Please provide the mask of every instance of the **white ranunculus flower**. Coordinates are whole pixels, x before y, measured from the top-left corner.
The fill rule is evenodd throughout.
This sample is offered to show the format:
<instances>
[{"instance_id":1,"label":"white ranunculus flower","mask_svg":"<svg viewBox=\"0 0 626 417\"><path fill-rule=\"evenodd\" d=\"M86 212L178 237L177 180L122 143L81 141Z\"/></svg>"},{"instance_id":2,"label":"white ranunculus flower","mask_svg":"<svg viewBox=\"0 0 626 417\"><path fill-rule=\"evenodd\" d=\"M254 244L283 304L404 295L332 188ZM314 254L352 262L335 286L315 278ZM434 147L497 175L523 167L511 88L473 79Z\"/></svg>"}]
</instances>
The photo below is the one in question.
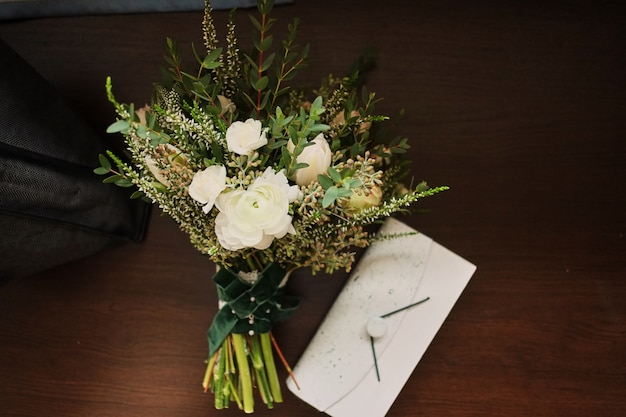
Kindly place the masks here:
<instances>
[{"instance_id":1,"label":"white ranunculus flower","mask_svg":"<svg viewBox=\"0 0 626 417\"><path fill-rule=\"evenodd\" d=\"M268 248L275 238L282 238L288 233L295 234L295 230L292 224L292 217L289 213L289 206L296 198L301 198L301 194L297 186L290 186L286 177L282 171L277 173L270 167L245 190L236 190L220 194L215 203L219 211L215 221L217 237L221 245L227 250L236 250L251 247L261 250Z\"/></svg>"},{"instance_id":2,"label":"white ranunculus flower","mask_svg":"<svg viewBox=\"0 0 626 417\"><path fill-rule=\"evenodd\" d=\"M195 200L203 204L203 212L208 213L212 208L216 199L225 188L226 174L226 168L222 165L213 165L203 170L203 171L196 172L188 189L189 195Z\"/></svg>"},{"instance_id":3,"label":"white ranunculus flower","mask_svg":"<svg viewBox=\"0 0 626 417\"><path fill-rule=\"evenodd\" d=\"M298 185L305 186L316 180L318 175L326 173L331 163L332 153L329 145L323 134L321 133L310 142L314 143L305 147L302 152L297 158L297 163L307 163L308 167L298 169L295 173L292 178ZM288 142L293 149L292 142Z\"/></svg>"},{"instance_id":4,"label":"white ranunculus flower","mask_svg":"<svg viewBox=\"0 0 626 417\"><path fill-rule=\"evenodd\" d=\"M229 151L242 155L248 155L253 151L267 144L266 129L263 129L261 122L250 118L244 122L238 121L233 122L228 128L226 132L226 139Z\"/></svg>"}]
</instances>

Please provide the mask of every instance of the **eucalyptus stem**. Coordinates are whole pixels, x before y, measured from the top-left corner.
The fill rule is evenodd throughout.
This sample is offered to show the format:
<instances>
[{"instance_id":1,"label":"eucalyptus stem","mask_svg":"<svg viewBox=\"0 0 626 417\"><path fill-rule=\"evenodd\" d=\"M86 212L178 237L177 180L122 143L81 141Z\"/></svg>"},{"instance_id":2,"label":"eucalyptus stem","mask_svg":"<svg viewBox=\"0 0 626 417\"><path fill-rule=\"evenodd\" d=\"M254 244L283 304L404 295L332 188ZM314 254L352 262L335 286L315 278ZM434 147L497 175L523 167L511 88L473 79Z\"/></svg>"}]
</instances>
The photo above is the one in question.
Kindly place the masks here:
<instances>
[{"instance_id":1,"label":"eucalyptus stem","mask_svg":"<svg viewBox=\"0 0 626 417\"><path fill-rule=\"evenodd\" d=\"M260 334L261 347L268 377L270 390L273 398L276 403L282 403L283 399L278 375L275 364L273 353L272 344L269 332Z\"/></svg>"},{"instance_id":2,"label":"eucalyptus stem","mask_svg":"<svg viewBox=\"0 0 626 417\"><path fill-rule=\"evenodd\" d=\"M246 347L246 341L244 335L233 333L231 335L234 348L237 366L239 373L239 379L241 386L243 402L243 411L246 413L254 413L254 402L252 382L251 374L248 362Z\"/></svg>"}]
</instances>

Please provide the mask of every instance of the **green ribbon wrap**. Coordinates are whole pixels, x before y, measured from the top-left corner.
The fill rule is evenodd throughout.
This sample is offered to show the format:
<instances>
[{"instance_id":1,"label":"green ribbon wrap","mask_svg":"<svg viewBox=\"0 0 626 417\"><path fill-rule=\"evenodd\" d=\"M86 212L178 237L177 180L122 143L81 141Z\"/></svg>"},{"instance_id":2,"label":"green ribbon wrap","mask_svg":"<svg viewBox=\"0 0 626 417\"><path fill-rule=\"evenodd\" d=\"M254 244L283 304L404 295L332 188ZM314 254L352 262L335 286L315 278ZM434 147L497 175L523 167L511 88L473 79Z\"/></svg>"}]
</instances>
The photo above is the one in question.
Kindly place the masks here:
<instances>
[{"instance_id":1,"label":"green ribbon wrap","mask_svg":"<svg viewBox=\"0 0 626 417\"><path fill-rule=\"evenodd\" d=\"M220 268L213 278L216 285L219 299L225 303L215 316L208 332L209 352L209 358L218 350L230 333L265 333L270 331L274 323L284 320L295 311L299 304L299 298L285 294L284 288L279 287L287 273L279 264L272 263L259 273L255 283L248 283L238 274L226 268Z\"/></svg>"}]
</instances>

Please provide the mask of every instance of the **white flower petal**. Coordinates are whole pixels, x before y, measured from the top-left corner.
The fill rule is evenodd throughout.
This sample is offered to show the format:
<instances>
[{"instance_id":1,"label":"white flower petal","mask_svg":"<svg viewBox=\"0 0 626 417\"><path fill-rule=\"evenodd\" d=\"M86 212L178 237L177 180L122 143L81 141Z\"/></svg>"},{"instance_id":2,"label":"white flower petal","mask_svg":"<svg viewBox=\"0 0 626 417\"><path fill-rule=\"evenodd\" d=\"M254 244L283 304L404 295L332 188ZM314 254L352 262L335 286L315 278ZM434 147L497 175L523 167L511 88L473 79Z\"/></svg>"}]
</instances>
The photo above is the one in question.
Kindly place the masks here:
<instances>
[{"instance_id":1,"label":"white flower petal","mask_svg":"<svg viewBox=\"0 0 626 417\"><path fill-rule=\"evenodd\" d=\"M203 210L206 214L211 210L217 198L226 187L226 168L222 165L213 165L202 171L197 172L194 176L191 183L188 188L188 193L192 198L200 203L204 204Z\"/></svg>"},{"instance_id":2,"label":"white flower petal","mask_svg":"<svg viewBox=\"0 0 626 417\"><path fill-rule=\"evenodd\" d=\"M323 174L327 172L332 160L332 153L329 144L321 133L311 141L312 144L305 147L297 158L297 163L305 163L309 166L297 170L292 178L299 186L305 186L317 180L318 174Z\"/></svg>"},{"instance_id":3,"label":"white flower petal","mask_svg":"<svg viewBox=\"0 0 626 417\"><path fill-rule=\"evenodd\" d=\"M244 122L238 121L233 122L228 128L226 132L226 139L228 150L240 155L246 155L259 148L267 144L268 140L266 135L267 129L262 129L262 125L259 120L255 120L250 118Z\"/></svg>"},{"instance_id":4,"label":"white flower petal","mask_svg":"<svg viewBox=\"0 0 626 417\"><path fill-rule=\"evenodd\" d=\"M215 204L220 212L216 219L216 233L220 242L225 249L235 250L247 247L251 247L262 250L270 246L275 238L280 239L288 233L295 233L292 223L292 217L289 213L289 204L288 193L292 192L292 187L298 186L289 186L287 179L282 172L277 173L270 167L245 190L238 190L222 193L217 197Z\"/></svg>"}]
</instances>

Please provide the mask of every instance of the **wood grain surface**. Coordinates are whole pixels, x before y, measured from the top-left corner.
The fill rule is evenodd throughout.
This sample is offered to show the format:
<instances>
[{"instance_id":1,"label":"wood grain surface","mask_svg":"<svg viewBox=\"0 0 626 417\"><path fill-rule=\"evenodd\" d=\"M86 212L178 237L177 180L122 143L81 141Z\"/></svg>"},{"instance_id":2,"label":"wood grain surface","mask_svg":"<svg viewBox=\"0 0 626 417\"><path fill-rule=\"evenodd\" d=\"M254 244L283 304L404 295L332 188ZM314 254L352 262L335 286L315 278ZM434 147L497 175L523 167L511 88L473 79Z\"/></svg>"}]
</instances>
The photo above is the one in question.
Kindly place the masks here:
<instances>
[{"instance_id":1,"label":"wood grain surface","mask_svg":"<svg viewBox=\"0 0 626 417\"><path fill-rule=\"evenodd\" d=\"M479 266L476 273L387 416L618 416L626 414L626 56L626 9L617 2L572 0L567 2L411 1L379 2L296 1L294 5L275 8L277 37L292 17L302 17L300 39L311 44L312 61L301 81L314 86L326 72L342 75L366 45L378 51L378 67L369 77L369 88L384 99L377 109L391 115L403 108L407 115L397 130L411 139L414 179L451 186L449 191L420 203L425 212L399 218ZM9 283L0 289L0 415L20 417L231 416L242 414L236 408L218 413L200 387L206 350L206 331L217 308L212 276L214 265L198 254L175 224L154 209L145 242L116 247L80 261ZM201 12L69 17L0 22L0 37L57 87L102 134L114 116L104 94L104 77L111 75L118 99L142 104L149 100L153 80L158 81L166 35L177 39L182 47L190 40L201 45ZM290 282L293 291L304 296L301 310L275 330L287 358L294 365L341 287L346 274L312 276L300 271ZM269 411L258 405L257 416L319 416L318 412L287 392L286 402ZM245 10L237 16L242 43L250 38ZM224 25L227 13L216 13L216 25ZM45 110L45 103L33 103L33 111Z\"/></svg>"}]
</instances>

